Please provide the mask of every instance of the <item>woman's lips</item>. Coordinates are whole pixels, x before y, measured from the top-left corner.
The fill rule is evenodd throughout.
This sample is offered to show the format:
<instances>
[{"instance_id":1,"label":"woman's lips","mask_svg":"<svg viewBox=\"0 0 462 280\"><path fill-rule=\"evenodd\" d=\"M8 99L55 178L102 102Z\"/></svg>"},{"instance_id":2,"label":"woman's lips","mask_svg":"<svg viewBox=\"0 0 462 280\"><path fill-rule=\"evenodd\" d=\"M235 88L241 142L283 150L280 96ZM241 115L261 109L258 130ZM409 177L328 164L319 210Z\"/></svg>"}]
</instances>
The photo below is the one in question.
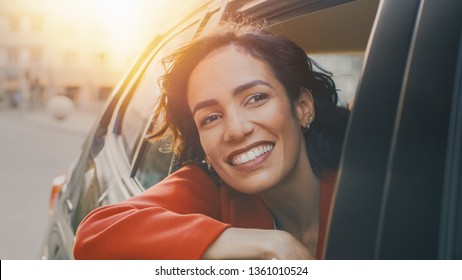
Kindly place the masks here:
<instances>
[{"instance_id":1,"label":"woman's lips","mask_svg":"<svg viewBox=\"0 0 462 280\"><path fill-rule=\"evenodd\" d=\"M233 153L230 157L230 161L233 166L237 166L253 161L267 153L273 150L274 146L274 144L270 143L263 143L265 144L260 144L252 147L252 148L245 150L247 151L237 152Z\"/></svg>"}]
</instances>

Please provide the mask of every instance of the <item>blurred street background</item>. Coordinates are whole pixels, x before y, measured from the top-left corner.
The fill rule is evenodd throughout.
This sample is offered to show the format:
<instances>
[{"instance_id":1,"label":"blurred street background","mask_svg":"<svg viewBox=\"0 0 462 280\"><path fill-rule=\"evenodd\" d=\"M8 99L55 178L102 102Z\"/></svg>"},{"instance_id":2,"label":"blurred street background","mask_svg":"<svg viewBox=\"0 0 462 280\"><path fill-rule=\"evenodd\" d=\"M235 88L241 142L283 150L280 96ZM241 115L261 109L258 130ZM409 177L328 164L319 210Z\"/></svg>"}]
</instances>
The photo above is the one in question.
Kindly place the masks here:
<instances>
[{"instance_id":1,"label":"blurred street background","mask_svg":"<svg viewBox=\"0 0 462 280\"><path fill-rule=\"evenodd\" d=\"M52 179L61 174L65 173L72 159L76 157L85 136L94 122L97 113L81 111L74 112L63 120L57 120L47 111L24 112L11 109L3 109L0 113L0 223L0 259L38 259L40 255L40 250L44 240L47 223L47 215Z\"/></svg>"},{"instance_id":2,"label":"blurred street background","mask_svg":"<svg viewBox=\"0 0 462 280\"><path fill-rule=\"evenodd\" d=\"M165 21L185 5L185 0L0 0L0 259L39 259L47 224L48 202L53 178L65 172L72 160L76 157L86 135L116 84L152 38L166 28Z\"/></svg>"}]
</instances>

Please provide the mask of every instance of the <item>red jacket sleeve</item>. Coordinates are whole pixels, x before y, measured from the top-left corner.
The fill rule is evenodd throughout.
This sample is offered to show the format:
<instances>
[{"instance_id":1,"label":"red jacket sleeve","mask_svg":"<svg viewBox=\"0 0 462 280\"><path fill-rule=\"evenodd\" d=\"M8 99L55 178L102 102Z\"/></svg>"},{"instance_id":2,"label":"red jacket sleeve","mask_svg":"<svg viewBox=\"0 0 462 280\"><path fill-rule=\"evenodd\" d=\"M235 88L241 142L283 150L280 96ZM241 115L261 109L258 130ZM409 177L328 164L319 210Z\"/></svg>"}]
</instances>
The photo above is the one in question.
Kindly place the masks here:
<instances>
[{"instance_id":1,"label":"red jacket sleeve","mask_svg":"<svg viewBox=\"0 0 462 280\"><path fill-rule=\"evenodd\" d=\"M120 203L101 207L90 213L81 223L77 231L74 247L74 258L79 259L199 259L207 248L230 225L219 221L221 218L219 189L205 172L196 166L187 166L172 174L161 182L147 190L140 195Z\"/></svg>"}]
</instances>

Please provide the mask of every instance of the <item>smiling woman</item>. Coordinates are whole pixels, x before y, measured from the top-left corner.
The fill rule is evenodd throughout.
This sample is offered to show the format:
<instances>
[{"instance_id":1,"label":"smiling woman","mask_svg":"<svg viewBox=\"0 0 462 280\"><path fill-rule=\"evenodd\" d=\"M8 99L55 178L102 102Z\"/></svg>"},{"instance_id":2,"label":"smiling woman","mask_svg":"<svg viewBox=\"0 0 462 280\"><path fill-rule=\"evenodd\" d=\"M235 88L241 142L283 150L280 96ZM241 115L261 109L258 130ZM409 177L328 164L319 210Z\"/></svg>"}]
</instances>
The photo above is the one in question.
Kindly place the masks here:
<instances>
[{"instance_id":1,"label":"smiling woman","mask_svg":"<svg viewBox=\"0 0 462 280\"><path fill-rule=\"evenodd\" d=\"M230 22L218 28L217 32L206 35L183 47L168 58L172 65L161 80L163 90L154 119L164 120L153 133L153 138L168 134L173 135L174 148L182 167L164 180L140 195L121 203L96 209L83 220L77 232L74 250L75 258L198 259L318 259L323 249L330 198L349 110L337 106L337 95L334 83L328 75L313 70L311 61L300 47L286 38L269 33L261 27Z\"/></svg>"}]
</instances>

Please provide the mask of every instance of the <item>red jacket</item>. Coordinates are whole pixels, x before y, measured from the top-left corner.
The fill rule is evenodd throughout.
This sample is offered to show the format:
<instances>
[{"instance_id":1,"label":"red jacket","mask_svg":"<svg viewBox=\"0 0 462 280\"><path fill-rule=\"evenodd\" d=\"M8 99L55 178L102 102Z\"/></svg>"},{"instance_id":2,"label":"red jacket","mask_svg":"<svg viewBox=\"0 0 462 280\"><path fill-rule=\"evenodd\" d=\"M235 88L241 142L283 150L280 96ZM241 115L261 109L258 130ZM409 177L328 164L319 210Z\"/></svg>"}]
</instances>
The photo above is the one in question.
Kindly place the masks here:
<instances>
[{"instance_id":1,"label":"red jacket","mask_svg":"<svg viewBox=\"0 0 462 280\"><path fill-rule=\"evenodd\" d=\"M229 227L275 229L271 213L258 196L251 196L240 193L227 186L217 187L211 178L199 167L191 165L182 168L151 188L139 195L117 204L100 207L89 214L82 222L77 230L74 248L74 258L79 259L200 259L205 250L218 238L223 231ZM321 253L333 184L321 184L320 229L318 247L318 258Z\"/></svg>"}]
</instances>

